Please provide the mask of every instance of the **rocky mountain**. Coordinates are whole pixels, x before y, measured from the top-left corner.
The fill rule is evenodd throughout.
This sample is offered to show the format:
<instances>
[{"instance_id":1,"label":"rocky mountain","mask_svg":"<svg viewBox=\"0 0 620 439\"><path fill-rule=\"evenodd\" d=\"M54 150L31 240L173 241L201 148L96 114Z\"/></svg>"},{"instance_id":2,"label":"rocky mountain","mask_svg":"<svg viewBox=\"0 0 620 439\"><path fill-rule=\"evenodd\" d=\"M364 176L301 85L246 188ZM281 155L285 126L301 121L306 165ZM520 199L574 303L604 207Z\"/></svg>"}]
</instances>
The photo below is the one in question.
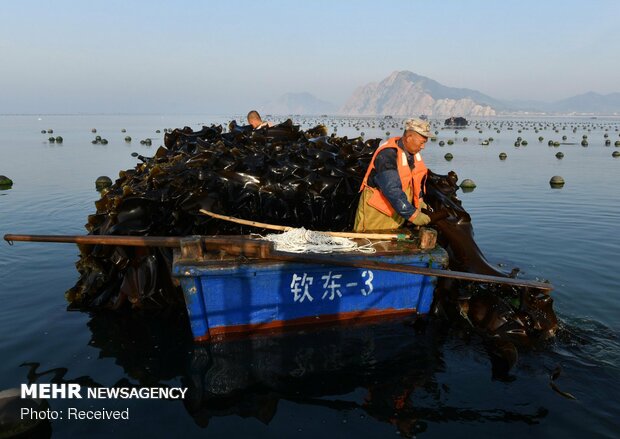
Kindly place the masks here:
<instances>
[{"instance_id":1,"label":"rocky mountain","mask_svg":"<svg viewBox=\"0 0 620 439\"><path fill-rule=\"evenodd\" d=\"M309 93L286 93L275 100L267 103L262 106L265 113L284 115L293 114L315 115L324 114L334 114L337 108L334 104L319 99Z\"/></svg>"},{"instance_id":2,"label":"rocky mountain","mask_svg":"<svg viewBox=\"0 0 620 439\"><path fill-rule=\"evenodd\" d=\"M403 116L425 114L431 116L495 116L497 112L506 108L504 103L474 90L459 88L447 87L433 80L408 71L396 71L379 83L372 83L359 87L338 112L347 115L386 115Z\"/></svg>"},{"instance_id":3,"label":"rocky mountain","mask_svg":"<svg viewBox=\"0 0 620 439\"><path fill-rule=\"evenodd\" d=\"M620 114L620 93L613 93L605 95L590 92L554 102L528 101L502 101L471 89L447 87L429 78L407 71L396 71L379 83L371 83L357 88L353 94L338 112L344 115L382 115L405 116L425 114L431 116L468 116L472 117L491 116L502 114L534 113L549 114L593 114L616 115Z\"/></svg>"}]
</instances>

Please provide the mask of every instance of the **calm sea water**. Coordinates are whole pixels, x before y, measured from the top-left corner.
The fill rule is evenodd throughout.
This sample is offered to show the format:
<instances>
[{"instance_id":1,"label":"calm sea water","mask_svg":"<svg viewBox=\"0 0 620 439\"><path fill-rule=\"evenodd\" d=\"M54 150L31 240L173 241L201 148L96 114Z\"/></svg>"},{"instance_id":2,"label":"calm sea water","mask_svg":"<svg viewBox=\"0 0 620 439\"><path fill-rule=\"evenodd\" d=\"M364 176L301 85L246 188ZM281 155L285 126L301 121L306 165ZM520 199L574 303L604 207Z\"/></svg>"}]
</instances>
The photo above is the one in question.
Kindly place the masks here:
<instances>
[{"instance_id":1,"label":"calm sea water","mask_svg":"<svg viewBox=\"0 0 620 439\"><path fill-rule=\"evenodd\" d=\"M77 247L68 244L4 243L0 244L0 389L19 387L20 383L77 382L87 385L181 386L190 388L187 400L51 400L51 408L130 409L129 421L53 421L53 437L128 437L138 434L153 437L185 436L234 437L388 437L392 435L439 437L467 435L517 437L618 437L620 433L620 262L620 158L612 159L615 141L620 140L618 119L488 119L460 131L439 129L438 141L455 140L452 146L429 142L423 154L428 167L437 173L457 172L461 179L472 178L479 187L459 196L473 219L477 242L490 261L520 268L527 276L548 279L557 287L553 294L562 329L554 341L533 351L523 351L509 381L493 381L490 362L480 340L432 325L423 336L398 322L363 328L337 328L296 336L233 342L208 347L193 345L184 313L173 311L150 315L91 314L67 311L63 293L77 281ZM0 173L14 180L13 189L0 191L0 233L55 234L80 234L98 196L93 183L100 174L115 179L119 171L137 164L130 152L151 155L164 140L158 129L229 122L231 116L184 115L112 116L41 116L0 116ZM401 128L378 125L379 119L324 119L299 117L296 121L307 127L322 121L342 136L385 137L388 130L395 136ZM563 373L554 383L577 398L569 401L551 389L549 375L559 364ZM562 189L551 189L549 179L558 174L567 181ZM47 129L64 138L63 144L49 143ZM108 145L91 145L96 134L108 139ZM548 147L547 140L563 141L573 144ZM139 139L153 138L153 147L139 145ZM527 146L514 147L517 136L529 142ZM588 135L589 147L580 146L582 135ZM491 136L494 140L486 147L479 144ZM448 151L455 156L449 163L443 157ZM500 151L509 155L505 162L498 159ZM566 154L561 161L554 156L559 150ZM611 147L604 147L605 133L611 141Z\"/></svg>"}]
</instances>

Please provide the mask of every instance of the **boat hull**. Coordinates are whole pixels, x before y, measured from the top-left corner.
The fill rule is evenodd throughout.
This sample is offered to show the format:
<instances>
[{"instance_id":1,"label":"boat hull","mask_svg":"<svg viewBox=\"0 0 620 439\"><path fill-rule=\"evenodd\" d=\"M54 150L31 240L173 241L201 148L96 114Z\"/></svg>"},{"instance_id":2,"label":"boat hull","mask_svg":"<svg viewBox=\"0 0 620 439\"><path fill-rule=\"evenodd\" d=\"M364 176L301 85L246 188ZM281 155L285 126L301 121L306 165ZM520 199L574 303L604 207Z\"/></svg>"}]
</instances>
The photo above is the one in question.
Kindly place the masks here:
<instances>
[{"instance_id":1,"label":"boat hull","mask_svg":"<svg viewBox=\"0 0 620 439\"><path fill-rule=\"evenodd\" d=\"M233 261L208 262L174 260L173 273L181 282L194 338L199 341L231 334L244 334L303 326L341 322L354 323L394 316L415 316L428 313L432 303L436 277L386 271L337 266L259 261L240 263ZM430 251L383 255L366 258L383 262L425 267L443 268L447 262L445 251L438 247ZM357 257L345 256L353 261Z\"/></svg>"}]
</instances>

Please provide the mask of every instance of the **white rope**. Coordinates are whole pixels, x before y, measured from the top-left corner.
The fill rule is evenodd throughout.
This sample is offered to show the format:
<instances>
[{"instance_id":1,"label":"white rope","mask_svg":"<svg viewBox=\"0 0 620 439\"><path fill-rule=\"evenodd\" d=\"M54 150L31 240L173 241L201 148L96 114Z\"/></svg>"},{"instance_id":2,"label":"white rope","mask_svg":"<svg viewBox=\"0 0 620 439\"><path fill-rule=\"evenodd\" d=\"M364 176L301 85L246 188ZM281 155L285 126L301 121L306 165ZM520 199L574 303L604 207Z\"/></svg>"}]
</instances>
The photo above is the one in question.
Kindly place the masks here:
<instances>
[{"instance_id":1,"label":"white rope","mask_svg":"<svg viewBox=\"0 0 620 439\"><path fill-rule=\"evenodd\" d=\"M355 251L365 253L373 253L377 251L369 240L367 244L361 246L351 239L331 236L325 233L309 230L302 227L289 230L280 234L269 234L261 238L274 243L275 250L296 253L320 253L343 252L351 252Z\"/></svg>"}]
</instances>

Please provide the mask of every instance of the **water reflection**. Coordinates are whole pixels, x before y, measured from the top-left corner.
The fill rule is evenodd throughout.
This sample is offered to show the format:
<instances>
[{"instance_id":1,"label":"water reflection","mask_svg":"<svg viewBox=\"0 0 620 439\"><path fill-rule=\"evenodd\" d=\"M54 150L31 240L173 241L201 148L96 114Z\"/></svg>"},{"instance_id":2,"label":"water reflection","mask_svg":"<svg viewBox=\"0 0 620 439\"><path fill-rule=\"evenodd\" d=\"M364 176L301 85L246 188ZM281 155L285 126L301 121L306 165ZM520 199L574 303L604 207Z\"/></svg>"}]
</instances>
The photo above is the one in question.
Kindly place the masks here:
<instances>
[{"instance_id":1,"label":"water reflection","mask_svg":"<svg viewBox=\"0 0 620 439\"><path fill-rule=\"evenodd\" d=\"M280 403L284 401L311 407L318 407L341 412L357 411L378 421L391 424L403 436L410 437L427 429L430 423L453 421L465 422L482 421L537 423L548 414L543 407L531 413L502 410L453 407L444 404L442 395L449 391L446 384L438 382L437 375L445 371L443 348L447 335L444 329L433 324L413 324L403 320L355 327L341 326L293 334L289 333L194 345L183 310L153 315L106 313L93 315L88 325L91 332L90 345L100 350L100 358L113 358L127 375L116 382L114 386L167 386L171 380L180 380L183 386L189 389L183 404L196 425L206 428L214 418L230 416L252 417L267 425L273 421ZM100 386L96 379L86 376L70 379L66 368L58 368L42 372L37 371L38 364L30 364L28 382L40 381L45 376L53 382L77 382L84 386Z\"/></svg>"}]
</instances>

